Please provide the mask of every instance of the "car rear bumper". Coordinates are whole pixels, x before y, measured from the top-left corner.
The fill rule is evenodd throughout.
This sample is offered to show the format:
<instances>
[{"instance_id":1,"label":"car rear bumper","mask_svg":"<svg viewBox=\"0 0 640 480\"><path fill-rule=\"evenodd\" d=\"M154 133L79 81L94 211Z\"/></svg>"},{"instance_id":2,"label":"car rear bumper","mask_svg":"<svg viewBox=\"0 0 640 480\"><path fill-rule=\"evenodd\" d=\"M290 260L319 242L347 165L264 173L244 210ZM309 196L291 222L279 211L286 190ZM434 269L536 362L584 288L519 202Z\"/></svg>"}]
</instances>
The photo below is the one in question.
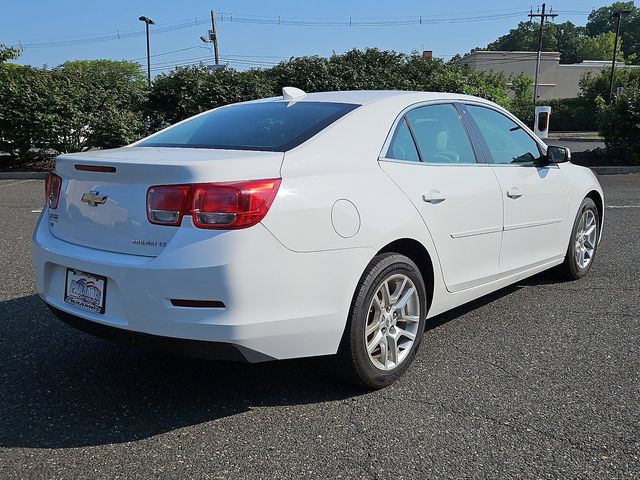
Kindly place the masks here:
<instances>
[{"instance_id":1,"label":"car rear bumper","mask_svg":"<svg viewBox=\"0 0 640 480\"><path fill-rule=\"evenodd\" d=\"M48 305L49 308L59 320L76 329L103 339L131 347L160 351L178 355L213 360L233 361L254 363L272 360L274 359L266 355L241 346L220 342L172 338L119 328L89 320Z\"/></svg>"},{"instance_id":2,"label":"car rear bumper","mask_svg":"<svg viewBox=\"0 0 640 480\"><path fill-rule=\"evenodd\" d=\"M200 230L185 222L159 257L148 257L97 250L68 243L51 235L48 224L48 212L45 208L34 233L32 251L38 293L49 306L71 317L129 332L179 339L221 343L240 350L245 360L254 361L332 354L337 351L357 282L374 252L369 248L347 249L299 254L287 249L261 224L245 230L218 232ZM107 277L105 314L89 312L64 302L64 286L67 267ZM223 302L224 308L183 307L172 304L171 299Z\"/></svg>"}]
</instances>

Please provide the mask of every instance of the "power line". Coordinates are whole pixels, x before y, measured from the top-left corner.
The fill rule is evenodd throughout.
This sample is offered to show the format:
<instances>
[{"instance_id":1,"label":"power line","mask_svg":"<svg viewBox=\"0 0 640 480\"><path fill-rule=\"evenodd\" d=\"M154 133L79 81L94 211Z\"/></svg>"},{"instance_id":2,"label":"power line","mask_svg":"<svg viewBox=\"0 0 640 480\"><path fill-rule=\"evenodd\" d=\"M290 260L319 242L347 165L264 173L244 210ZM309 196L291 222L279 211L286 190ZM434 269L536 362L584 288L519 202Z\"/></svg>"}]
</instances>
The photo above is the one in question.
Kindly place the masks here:
<instances>
[{"instance_id":1,"label":"power line","mask_svg":"<svg viewBox=\"0 0 640 480\"><path fill-rule=\"evenodd\" d=\"M24 43L20 41L14 44L14 46L26 49L39 48L47 48L67 46L87 45L111 41L138 37L147 35L145 30L140 30L124 32L115 31L117 33L105 34L97 36L54 41L44 41L40 42ZM194 19L187 22L183 22L154 28L150 35L155 35L177 31L200 26L197 16Z\"/></svg>"},{"instance_id":2,"label":"power line","mask_svg":"<svg viewBox=\"0 0 640 480\"><path fill-rule=\"evenodd\" d=\"M180 49L164 52L159 53L157 54L151 55L151 58L172 54L197 48L206 49L207 47L199 45L195 45L195 46L188 47ZM142 57L138 57L126 60L134 62L132 61L142 60L146 59L146 56Z\"/></svg>"},{"instance_id":3,"label":"power line","mask_svg":"<svg viewBox=\"0 0 640 480\"><path fill-rule=\"evenodd\" d=\"M398 17L376 17L319 19L296 17L247 15L235 16L231 13L218 13L217 18L222 22L288 26L325 27L373 27L419 25L466 23L480 22L520 17L525 12L519 11L510 11L505 13L478 15L461 14L456 17L419 16L421 15ZM114 32L93 36L31 42L18 42L13 45L26 49L87 45L138 37L146 35L144 30L124 31L115 30ZM154 28L150 35L167 33L201 26L206 23L204 17L193 17L192 19Z\"/></svg>"},{"instance_id":4,"label":"power line","mask_svg":"<svg viewBox=\"0 0 640 480\"><path fill-rule=\"evenodd\" d=\"M518 12L488 15L455 17L448 17L436 18L424 16L404 17L390 17L386 19L372 20L353 18L322 20L299 20L293 17L239 16L230 14L226 18L223 13L218 15L221 22L236 23L243 23L263 25L322 27L372 27L395 26L421 25L467 23L513 18L520 17L527 12L519 11Z\"/></svg>"}]
</instances>

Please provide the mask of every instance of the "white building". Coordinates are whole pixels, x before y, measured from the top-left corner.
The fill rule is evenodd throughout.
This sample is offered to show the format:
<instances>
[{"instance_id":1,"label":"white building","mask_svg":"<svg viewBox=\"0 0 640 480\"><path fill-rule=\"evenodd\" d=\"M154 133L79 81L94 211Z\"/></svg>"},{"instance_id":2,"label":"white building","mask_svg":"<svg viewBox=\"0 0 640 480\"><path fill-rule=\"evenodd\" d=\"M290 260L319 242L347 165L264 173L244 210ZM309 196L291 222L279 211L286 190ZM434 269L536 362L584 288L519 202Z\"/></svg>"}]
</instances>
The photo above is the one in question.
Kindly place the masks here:
<instances>
[{"instance_id":1,"label":"white building","mask_svg":"<svg viewBox=\"0 0 640 480\"><path fill-rule=\"evenodd\" d=\"M588 60L575 64L560 64L560 52L542 52L541 57L538 96L540 100L575 97L580 94L579 83L580 79L588 72L595 76L611 65L611 61ZM512 75L523 73L534 79L537 53L520 51L476 51L466 55L462 59L462 63L475 70L497 73L501 72L508 77ZM625 65L619 62L615 67L620 68L638 68L638 66Z\"/></svg>"}]
</instances>

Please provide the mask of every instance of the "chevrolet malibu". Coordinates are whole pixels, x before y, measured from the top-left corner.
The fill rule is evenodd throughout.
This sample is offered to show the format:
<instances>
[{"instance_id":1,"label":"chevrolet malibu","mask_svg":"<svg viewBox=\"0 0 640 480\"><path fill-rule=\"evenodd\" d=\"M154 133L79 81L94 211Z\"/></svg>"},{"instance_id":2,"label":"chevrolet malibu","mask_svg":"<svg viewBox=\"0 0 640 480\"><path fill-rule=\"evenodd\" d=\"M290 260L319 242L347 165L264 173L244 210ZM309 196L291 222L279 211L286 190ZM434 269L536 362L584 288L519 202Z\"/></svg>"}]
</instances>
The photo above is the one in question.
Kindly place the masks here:
<instances>
[{"instance_id":1,"label":"chevrolet malibu","mask_svg":"<svg viewBox=\"0 0 640 480\"><path fill-rule=\"evenodd\" d=\"M195 116L126 147L58 156L46 183L46 204L33 235L33 259L39 294L59 319L87 332L136 345L152 344L209 357L253 362L335 354L342 372L370 389L388 386L409 367L421 342L427 319L554 266L566 279L579 279L591 269L603 225L603 192L591 170L572 164L568 149L546 146L518 119L492 102L470 96L439 93L387 91L347 91L309 94L288 86L282 96L221 107Z\"/></svg>"}]
</instances>

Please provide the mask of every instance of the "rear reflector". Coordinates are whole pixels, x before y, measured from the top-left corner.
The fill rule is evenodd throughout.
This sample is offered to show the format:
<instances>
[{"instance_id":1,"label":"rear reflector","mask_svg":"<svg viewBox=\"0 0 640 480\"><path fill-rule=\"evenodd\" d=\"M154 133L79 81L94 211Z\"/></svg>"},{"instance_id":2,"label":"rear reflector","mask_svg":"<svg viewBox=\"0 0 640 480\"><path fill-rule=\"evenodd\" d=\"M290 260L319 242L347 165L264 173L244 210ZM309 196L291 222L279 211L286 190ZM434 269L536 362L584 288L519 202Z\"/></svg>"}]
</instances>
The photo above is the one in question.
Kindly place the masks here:
<instances>
[{"instance_id":1,"label":"rear reflector","mask_svg":"<svg viewBox=\"0 0 640 480\"><path fill-rule=\"evenodd\" d=\"M267 179L236 182L184 185L170 185L149 187L147 194L147 211L148 219L151 223L172 226L179 226L184 216L192 216L193 223L197 228L216 229L240 229L252 226L260 222L268 211L279 189L281 179Z\"/></svg>"},{"instance_id":2,"label":"rear reflector","mask_svg":"<svg viewBox=\"0 0 640 480\"><path fill-rule=\"evenodd\" d=\"M56 209L58 205L62 182L62 178L53 172L49 172L45 184L45 203L48 207L52 209Z\"/></svg>"},{"instance_id":3,"label":"rear reflector","mask_svg":"<svg viewBox=\"0 0 640 480\"><path fill-rule=\"evenodd\" d=\"M116 172L116 168L112 166L91 165L75 164L74 167L76 170L83 171L97 172L114 173Z\"/></svg>"},{"instance_id":4,"label":"rear reflector","mask_svg":"<svg viewBox=\"0 0 640 480\"><path fill-rule=\"evenodd\" d=\"M220 301L213 301L193 300L175 299L171 299L171 305L180 307L203 308L225 308L225 304Z\"/></svg>"}]
</instances>

